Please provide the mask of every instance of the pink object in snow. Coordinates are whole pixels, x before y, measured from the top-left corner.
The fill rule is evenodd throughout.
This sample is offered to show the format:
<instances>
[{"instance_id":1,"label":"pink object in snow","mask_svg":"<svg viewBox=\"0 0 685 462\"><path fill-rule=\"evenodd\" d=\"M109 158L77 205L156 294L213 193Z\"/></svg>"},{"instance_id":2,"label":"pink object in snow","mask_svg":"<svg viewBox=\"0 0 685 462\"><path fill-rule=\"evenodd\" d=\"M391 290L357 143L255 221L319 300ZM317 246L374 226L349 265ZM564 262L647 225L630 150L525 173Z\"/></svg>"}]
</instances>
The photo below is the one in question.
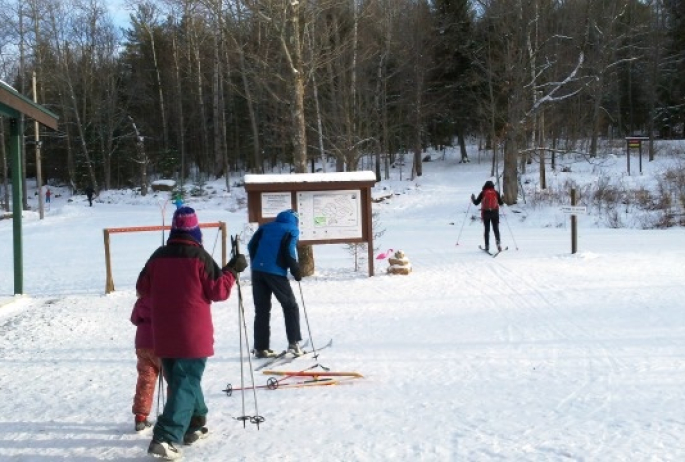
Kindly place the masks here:
<instances>
[{"instance_id":1,"label":"pink object in snow","mask_svg":"<svg viewBox=\"0 0 685 462\"><path fill-rule=\"evenodd\" d=\"M388 249L385 253L381 253L375 258L381 260L389 257L393 251L393 249Z\"/></svg>"}]
</instances>

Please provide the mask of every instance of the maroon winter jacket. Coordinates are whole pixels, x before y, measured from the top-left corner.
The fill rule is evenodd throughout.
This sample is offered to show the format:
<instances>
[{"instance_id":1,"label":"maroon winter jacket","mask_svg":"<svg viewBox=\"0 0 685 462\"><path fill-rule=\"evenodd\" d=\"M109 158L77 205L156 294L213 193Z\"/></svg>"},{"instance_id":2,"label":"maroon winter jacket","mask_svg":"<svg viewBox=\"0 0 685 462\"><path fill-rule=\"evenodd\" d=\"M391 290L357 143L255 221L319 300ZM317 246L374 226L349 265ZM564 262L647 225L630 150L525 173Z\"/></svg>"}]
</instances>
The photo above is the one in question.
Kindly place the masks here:
<instances>
[{"instance_id":1,"label":"maroon winter jacket","mask_svg":"<svg viewBox=\"0 0 685 462\"><path fill-rule=\"evenodd\" d=\"M140 297L137 300L133 308L130 319L132 323L137 327L135 339L135 349L154 349L153 335L151 321L151 307L149 302L146 298Z\"/></svg>"},{"instance_id":2,"label":"maroon winter jacket","mask_svg":"<svg viewBox=\"0 0 685 462\"><path fill-rule=\"evenodd\" d=\"M187 234L179 234L153 253L138 277L136 288L141 297L149 297L152 308L152 324L155 354L161 358L207 358L214 354L213 326L210 306L212 301L222 301L227 299L235 282L233 274L228 270L222 270L204 248Z\"/></svg>"}]
</instances>

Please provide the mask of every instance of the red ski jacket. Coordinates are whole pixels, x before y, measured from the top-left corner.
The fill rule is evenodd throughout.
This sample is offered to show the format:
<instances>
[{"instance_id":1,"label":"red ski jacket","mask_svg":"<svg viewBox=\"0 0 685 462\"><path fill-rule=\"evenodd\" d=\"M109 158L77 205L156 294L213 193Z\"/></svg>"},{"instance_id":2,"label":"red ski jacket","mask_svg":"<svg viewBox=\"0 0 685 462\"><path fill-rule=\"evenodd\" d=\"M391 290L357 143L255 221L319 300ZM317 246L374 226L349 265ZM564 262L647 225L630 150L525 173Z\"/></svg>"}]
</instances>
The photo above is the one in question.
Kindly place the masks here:
<instances>
[{"instance_id":1,"label":"red ski jacket","mask_svg":"<svg viewBox=\"0 0 685 462\"><path fill-rule=\"evenodd\" d=\"M188 235L181 234L168 240L167 245L159 248L152 254L138 277L136 288L141 297L149 297L152 309L152 326L155 354L161 358L206 358L214 355L214 331L210 306L212 301L222 301L228 299L235 280L233 274L227 269L222 270L204 248Z\"/></svg>"}]
</instances>

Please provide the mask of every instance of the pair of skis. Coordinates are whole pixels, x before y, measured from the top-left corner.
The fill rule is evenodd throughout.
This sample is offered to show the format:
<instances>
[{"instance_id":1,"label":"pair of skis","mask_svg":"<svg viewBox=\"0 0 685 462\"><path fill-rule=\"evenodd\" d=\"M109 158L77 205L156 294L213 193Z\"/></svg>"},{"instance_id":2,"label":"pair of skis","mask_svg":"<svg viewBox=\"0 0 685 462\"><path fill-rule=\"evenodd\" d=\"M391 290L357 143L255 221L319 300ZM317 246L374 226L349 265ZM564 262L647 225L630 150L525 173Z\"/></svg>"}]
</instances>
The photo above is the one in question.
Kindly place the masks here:
<instances>
[{"instance_id":1,"label":"pair of skis","mask_svg":"<svg viewBox=\"0 0 685 462\"><path fill-rule=\"evenodd\" d=\"M228 396L232 396L233 391L237 391L257 389L267 389L271 390L293 388L300 388L314 386L322 386L335 385L341 382L339 379L331 377L301 380L282 383L284 379L279 380L271 376L268 380L266 385L259 385L233 388L231 384L227 384L226 389L222 390Z\"/></svg>"},{"instance_id":2,"label":"pair of skis","mask_svg":"<svg viewBox=\"0 0 685 462\"><path fill-rule=\"evenodd\" d=\"M266 385L249 386L244 388L233 388L229 382L226 389L222 390L227 396L231 396L233 391L249 390L254 389L267 389L272 390L290 388L298 388L314 386L322 386L335 385L345 381L353 380L359 378L363 378L362 374L358 372L344 372L316 371L310 370L318 366L311 366L313 367L300 371L281 371L269 370L262 372L267 375L280 376L280 378L270 377L267 381ZM293 378L298 379L294 381L285 381Z\"/></svg>"},{"instance_id":3,"label":"pair of skis","mask_svg":"<svg viewBox=\"0 0 685 462\"><path fill-rule=\"evenodd\" d=\"M508 250L508 247L504 247L496 252L491 252L483 247L479 245L479 249L488 254L492 257L494 258L498 256L500 253L505 251Z\"/></svg>"}]
</instances>

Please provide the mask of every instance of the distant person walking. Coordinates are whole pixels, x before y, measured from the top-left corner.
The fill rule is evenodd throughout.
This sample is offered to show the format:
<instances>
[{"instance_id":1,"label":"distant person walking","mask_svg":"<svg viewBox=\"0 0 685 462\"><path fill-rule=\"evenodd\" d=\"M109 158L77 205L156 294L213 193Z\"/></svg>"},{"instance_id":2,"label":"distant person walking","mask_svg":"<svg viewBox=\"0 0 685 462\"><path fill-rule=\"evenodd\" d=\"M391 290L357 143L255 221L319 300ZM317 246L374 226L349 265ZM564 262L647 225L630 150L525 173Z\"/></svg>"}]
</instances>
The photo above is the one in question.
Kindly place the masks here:
<instances>
[{"instance_id":1,"label":"distant person walking","mask_svg":"<svg viewBox=\"0 0 685 462\"><path fill-rule=\"evenodd\" d=\"M182 197L180 194L176 194L173 199L173 203L174 203L177 209L183 206L184 204L184 202Z\"/></svg>"},{"instance_id":2,"label":"distant person walking","mask_svg":"<svg viewBox=\"0 0 685 462\"><path fill-rule=\"evenodd\" d=\"M51 195L52 194L50 188L49 190L49 186L46 190L45 195L45 200L46 204L48 204L50 203Z\"/></svg>"},{"instance_id":3,"label":"distant person walking","mask_svg":"<svg viewBox=\"0 0 685 462\"><path fill-rule=\"evenodd\" d=\"M134 429L139 432L153 425L148 419L152 407L155 389L161 370L161 362L154 351L150 301L140 296L135 303L130 318L131 323L136 326L135 345L137 360L137 379L132 409L134 416Z\"/></svg>"},{"instance_id":4,"label":"distant person walking","mask_svg":"<svg viewBox=\"0 0 685 462\"><path fill-rule=\"evenodd\" d=\"M94 194L95 192L92 186L89 185L85 190L87 198L89 202L89 206L91 206L92 208Z\"/></svg>"},{"instance_id":5,"label":"distant person walking","mask_svg":"<svg viewBox=\"0 0 685 462\"><path fill-rule=\"evenodd\" d=\"M261 225L248 243L248 249L251 260L252 288L255 307L254 330L254 353L257 358L273 357L277 355L270 347L270 325L271 299L274 294L283 309L289 351L295 355L302 355L300 344L301 338L299 315L299 307L287 277L288 268L297 282L302 278L297 256L297 244L299 237L299 217L295 210L286 210L279 213L274 221Z\"/></svg>"},{"instance_id":6,"label":"distant person walking","mask_svg":"<svg viewBox=\"0 0 685 462\"><path fill-rule=\"evenodd\" d=\"M175 210L167 243L156 250L147 261L137 280L136 289L141 296L151 300L152 326L155 353L161 360L164 376L168 385L168 400L153 429L153 438L148 448L148 454L170 460L181 458L181 451L174 445L180 443L190 445L209 435L206 425L208 411L201 385L202 378L208 357L214 355L214 330L210 303L228 299L237 277L248 266L244 255L238 253L221 269L202 245L202 236L195 210L186 206Z\"/></svg>"},{"instance_id":7,"label":"distant person walking","mask_svg":"<svg viewBox=\"0 0 685 462\"><path fill-rule=\"evenodd\" d=\"M473 193L471 196L472 203L477 206L481 204L481 216L484 227L484 238L485 250L489 252L489 237L491 224L493 230L498 251L502 251L500 240L499 221L499 206L503 205L504 203L499 192L496 190L493 181L487 180L477 198Z\"/></svg>"}]
</instances>

